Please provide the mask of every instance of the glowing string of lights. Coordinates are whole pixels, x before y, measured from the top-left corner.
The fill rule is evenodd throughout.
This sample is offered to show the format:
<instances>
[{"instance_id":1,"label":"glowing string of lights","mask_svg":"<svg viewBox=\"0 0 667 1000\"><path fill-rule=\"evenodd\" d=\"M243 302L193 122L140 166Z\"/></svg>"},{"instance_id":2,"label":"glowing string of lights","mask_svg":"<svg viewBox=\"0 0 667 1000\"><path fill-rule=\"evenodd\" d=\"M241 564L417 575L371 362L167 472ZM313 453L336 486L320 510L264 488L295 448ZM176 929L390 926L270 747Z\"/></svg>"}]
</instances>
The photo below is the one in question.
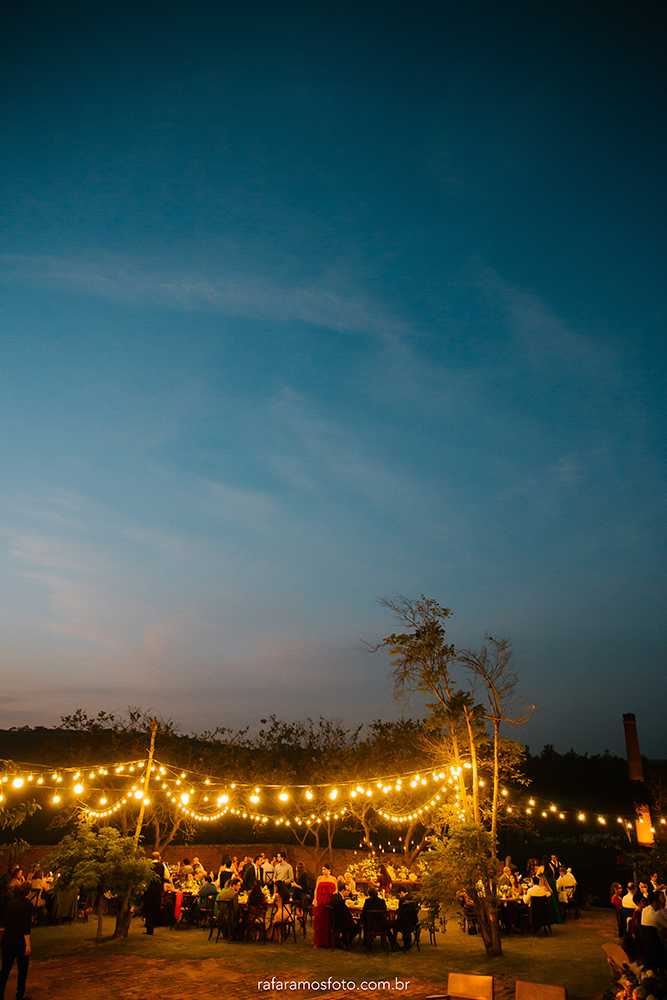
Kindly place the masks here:
<instances>
[{"instance_id":1,"label":"glowing string of lights","mask_svg":"<svg viewBox=\"0 0 667 1000\"><path fill-rule=\"evenodd\" d=\"M206 776L195 770L185 771L156 762L151 769L152 795L161 794L189 819L204 823L216 822L229 815L263 824L273 821L277 825L303 824L346 815L351 811L340 802L337 813L320 805L316 812L298 810L298 798L303 797L310 803L318 793L333 804L347 797L353 801L371 800L425 788L431 782L438 784L436 790L418 808L398 814L387 807L372 806L379 815L390 823L403 823L415 820L440 805L448 783L455 790L462 769L449 767L450 777L443 771L423 772L415 771L406 774L376 777L358 782L353 781L298 784L231 782ZM102 766L90 767L31 765L0 760L0 768L5 767L4 773L0 773L0 806L9 794L52 789L52 804L59 805L69 792L81 801L84 812L92 818L108 818L124 807L140 803L144 795L140 787L145 772L146 760L133 760ZM576 816L577 822L587 822L591 815L585 810L560 809L554 803L532 797L511 804L508 790L503 787L501 807L508 818L512 815L566 821ZM97 809L82 801L86 786L97 779L124 780L136 783L123 791L103 788ZM615 823L630 831L639 817L600 813L592 813L599 828ZM291 802L297 809L291 817L270 815L266 811L257 809L262 797L269 798L275 807L284 811ZM194 809L192 798L208 805ZM659 817L655 825L666 825L665 817Z\"/></svg>"}]
</instances>

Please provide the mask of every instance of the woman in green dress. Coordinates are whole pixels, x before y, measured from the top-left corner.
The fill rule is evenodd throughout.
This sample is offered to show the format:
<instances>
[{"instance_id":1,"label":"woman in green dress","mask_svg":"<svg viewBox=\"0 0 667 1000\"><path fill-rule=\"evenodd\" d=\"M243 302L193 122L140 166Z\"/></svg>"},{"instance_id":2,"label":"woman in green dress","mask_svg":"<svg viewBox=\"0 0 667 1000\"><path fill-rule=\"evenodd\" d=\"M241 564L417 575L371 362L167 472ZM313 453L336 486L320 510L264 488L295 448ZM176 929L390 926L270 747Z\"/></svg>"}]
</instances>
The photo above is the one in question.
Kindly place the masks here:
<instances>
[{"instance_id":1,"label":"woman in green dress","mask_svg":"<svg viewBox=\"0 0 667 1000\"><path fill-rule=\"evenodd\" d=\"M555 872L549 856L544 855L541 864L536 873L544 877L551 891L551 895L549 899L552 917L552 923L563 923L563 920L559 904L555 876Z\"/></svg>"}]
</instances>

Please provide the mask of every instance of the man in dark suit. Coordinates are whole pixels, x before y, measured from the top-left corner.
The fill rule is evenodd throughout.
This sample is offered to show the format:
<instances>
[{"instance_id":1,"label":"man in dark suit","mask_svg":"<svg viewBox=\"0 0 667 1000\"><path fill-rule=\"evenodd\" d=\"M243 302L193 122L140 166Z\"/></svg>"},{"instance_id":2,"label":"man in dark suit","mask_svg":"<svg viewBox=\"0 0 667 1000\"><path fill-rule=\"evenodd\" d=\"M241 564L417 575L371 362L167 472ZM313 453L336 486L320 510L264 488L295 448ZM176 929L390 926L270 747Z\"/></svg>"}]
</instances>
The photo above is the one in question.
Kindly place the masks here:
<instances>
[{"instance_id":1,"label":"man in dark suit","mask_svg":"<svg viewBox=\"0 0 667 1000\"><path fill-rule=\"evenodd\" d=\"M17 995L18 1000L29 1000L24 994L31 950L31 924L34 911L32 905L27 898L31 891L30 882L25 882L18 888L16 896L8 903L4 930L0 943L2 958L2 966L0 972L0 996L4 997L5 988L12 966L16 960L18 970Z\"/></svg>"},{"instance_id":2,"label":"man in dark suit","mask_svg":"<svg viewBox=\"0 0 667 1000\"><path fill-rule=\"evenodd\" d=\"M344 883L339 881L338 886L338 891L331 897L330 904L333 912L334 926L334 932L339 934L342 942L349 946L355 937L360 934L360 926L355 920L345 902L350 894Z\"/></svg>"},{"instance_id":3,"label":"man in dark suit","mask_svg":"<svg viewBox=\"0 0 667 1000\"><path fill-rule=\"evenodd\" d=\"M418 913L416 905L405 887L398 890L399 902L397 916L394 928L390 927L389 932L392 943L392 948L397 948L397 939L398 933L402 933L403 943L403 950L408 951L412 945L412 935L418 923Z\"/></svg>"},{"instance_id":4,"label":"man in dark suit","mask_svg":"<svg viewBox=\"0 0 667 1000\"><path fill-rule=\"evenodd\" d=\"M154 876L148 885L143 897L143 914L145 918L145 934L153 935L155 927L158 921L160 912L164 886L173 887L169 870L162 860L159 852L152 852L152 871Z\"/></svg>"},{"instance_id":5,"label":"man in dark suit","mask_svg":"<svg viewBox=\"0 0 667 1000\"><path fill-rule=\"evenodd\" d=\"M244 870L242 884L244 891L249 891L257 881L261 884L261 870L259 866L261 855L257 855L254 859L252 863L248 864Z\"/></svg>"}]
</instances>

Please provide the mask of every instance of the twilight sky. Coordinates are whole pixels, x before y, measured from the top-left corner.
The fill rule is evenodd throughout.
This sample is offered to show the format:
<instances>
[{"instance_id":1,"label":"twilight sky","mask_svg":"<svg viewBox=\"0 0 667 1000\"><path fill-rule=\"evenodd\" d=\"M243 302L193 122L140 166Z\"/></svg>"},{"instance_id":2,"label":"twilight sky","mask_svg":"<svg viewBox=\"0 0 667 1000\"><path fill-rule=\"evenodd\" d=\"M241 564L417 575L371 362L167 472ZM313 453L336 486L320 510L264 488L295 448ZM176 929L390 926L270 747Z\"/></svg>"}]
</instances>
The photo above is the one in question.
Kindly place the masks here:
<instances>
[{"instance_id":1,"label":"twilight sky","mask_svg":"<svg viewBox=\"0 0 667 1000\"><path fill-rule=\"evenodd\" d=\"M453 609L449 641L475 646L487 631L513 640L521 691L537 708L520 738L538 749L624 752L622 712L635 711L642 751L665 757L665 86L664 5L653 1L311 0L5 0L2 18L2 156L0 436L0 641L3 675L0 726L50 724L80 706L92 712L138 705L177 719L185 730L253 724L271 711L288 720L321 715L353 723L398 716L385 659L362 648L395 629L378 597L427 594Z\"/></svg>"}]
</instances>

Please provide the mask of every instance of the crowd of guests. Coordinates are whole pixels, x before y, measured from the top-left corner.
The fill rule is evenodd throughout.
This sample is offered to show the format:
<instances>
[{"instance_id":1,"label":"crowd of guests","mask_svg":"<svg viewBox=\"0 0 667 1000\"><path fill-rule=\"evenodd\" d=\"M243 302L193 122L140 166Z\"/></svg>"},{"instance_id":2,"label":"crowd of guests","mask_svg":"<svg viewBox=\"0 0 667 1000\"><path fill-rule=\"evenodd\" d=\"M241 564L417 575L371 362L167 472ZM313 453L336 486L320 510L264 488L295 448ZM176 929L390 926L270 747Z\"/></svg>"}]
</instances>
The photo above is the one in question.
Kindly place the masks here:
<instances>
[{"instance_id":1,"label":"crowd of guests","mask_svg":"<svg viewBox=\"0 0 667 1000\"><path fill-rule=\"evenodd\" d=\"M158 921L164 893L184 892L196 897L198 910L225 907L226 914L231 914L231 935L236 938L244 937L249 921L257 921L256 926L263 927L270 939L282 931L289 905L291 914L302 919L312 911L314 947L330 947L334 934L341 944L348 947L363 927L366 914L372 911L387 911L387 904L383 897L391 887L391 880L385 866L381 866L378 884L369 888L368 896L360 908L360 921L355 920L347 903L358 900L357 887L350 871L336 879L329 865L323 865L321 875L315 880L299 862L294 869L282 852L270 857L263 853L241 858L225 856L217 872L206 872L197 857L168 865L157 852L152 855L153 870L158 878L146 890L143 907L147 934L152 934ZM417 924L417 908L408 891L400 888L396 918L387 928L392 948L398 948L398 934L402 934L402 946L406 951L411 947L414 929ZM244 907L238 900L243 893Z\"/></svg>"},{"instance_id":2,"label":"crowd of guests","mask_svg":"<svg viewBox=\"0 0 667 1000\"><path fill-rule=\"evenodd\" d=\"M273 934L284 921L284 909L287 902L294 903L298 913L308 906L312 897L312 881L302 864L297 864L296 872L283 853L277 853L271 857L261 852L253 857L225 856L217 872L206 872L197 857L169 865L163 861L159 853L155 851L152 856L153 871L157 877L148 887L144 896L143 909L147 934L152 934L158 921L165 893L180 892L196 898L197 910L211 910L215 904L230 904L237 919L236 937L243 933L248 911L264 908L269 915L269 933ZM247 908L242 910L238 901L241 891L247 896Z\"/></svg>"},{"instance_id":3,"label":"crowd of guests","mask_svg":"<svg viewBox=\"0 0 667 1000\"><path fill-rule=\"evenodd\" d=\"M611 902L616 913L618 925L618 933L623 948L632 959L657 972L667 972L667 916L666 887L659 878L658 873L654 872L650 877L640 879L637 884L629 882L624 890L620 883L614 882L611 888Z\"/></svg>"},{"instance_id":4,"label":"crowd of guests","mask_svg":"<svg viewBox=\"0 0 667 1000\"><path fill-rule=\"evenodd\" d=\"M526 864L526 872L522 875L509 858L497 882L500 902L500 921L505 931L522 930L527 923L537 924L536 913L542 914L538 923L549 926L563 922L563 909L574 902L577 889L577 881L570 868L560 863L556 854L542 856L541 861L531 857ZM532 907L533 901L543 899L548 902ZM462 900L465 909L471 901Z\"/></svg>"}]
</instances>

